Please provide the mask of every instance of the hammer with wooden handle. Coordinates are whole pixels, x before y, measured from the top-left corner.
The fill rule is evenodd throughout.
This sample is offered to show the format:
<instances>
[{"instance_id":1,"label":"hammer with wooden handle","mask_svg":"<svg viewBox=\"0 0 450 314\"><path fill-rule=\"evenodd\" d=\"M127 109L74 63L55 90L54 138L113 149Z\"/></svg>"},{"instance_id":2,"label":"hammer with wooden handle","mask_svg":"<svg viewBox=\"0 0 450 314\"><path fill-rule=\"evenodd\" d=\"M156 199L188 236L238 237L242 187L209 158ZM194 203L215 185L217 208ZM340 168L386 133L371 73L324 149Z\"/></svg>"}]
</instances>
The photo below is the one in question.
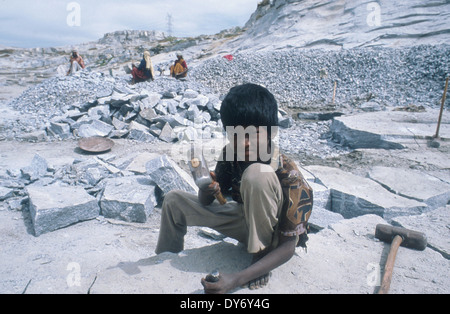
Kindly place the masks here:
<instances>
[{"instance_id":1,"label":"hammer with wooden handle","mask_svg":"<svg viewBox=\"0 0 450 314\"><path fill-rule=\"evenodd\" d=\"M420 232L414 231L399 227L395 227L388 225L378 224L376 227L375 237L382 241L391 243L391 246L385 266L384 273L380 288L377 294L387 294L389 290L394 265L397 252L400 245L405 247L423 251L427 245L427 239L425 234Z\"/></svg>"},{"instance_id":2,"label":"hammer with wooden handle","mask_svg":"<svg viewBox=\"0 0 450 314\"><path fill-rule=\"evenodd\" d=\"M196 185L201 189L207 188L213 181L210 174L209 169L206 163L206 161L203 155L200 151L201 150L193 146L191 147L189 167L190 169ZM221 192L220 192L215 196L221 205L226 205L227 201L223 196Z\"/></svg>"}]
</instances>

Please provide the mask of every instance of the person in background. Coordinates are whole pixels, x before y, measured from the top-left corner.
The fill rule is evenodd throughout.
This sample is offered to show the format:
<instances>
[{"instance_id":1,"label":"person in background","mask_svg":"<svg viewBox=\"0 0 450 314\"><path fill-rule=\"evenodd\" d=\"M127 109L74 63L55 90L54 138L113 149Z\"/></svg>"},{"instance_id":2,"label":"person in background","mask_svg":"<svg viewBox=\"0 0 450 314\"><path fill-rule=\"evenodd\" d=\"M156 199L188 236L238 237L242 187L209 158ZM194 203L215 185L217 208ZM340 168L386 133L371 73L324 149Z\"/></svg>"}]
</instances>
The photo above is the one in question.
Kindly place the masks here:
<instances>
[{"instance_id":1,"label":"person in background","mask_svg":"<svg viewBox=\"0 0 450 314\"><path fill-rule=\"evenodd\" d=\"M177 78L175 79L183 78L187 76L188 68L186 62L181 54L182 53L177 53L177 59L174 63L174 65L170 67L170 74L171 76Z\"/></svg>"},{"instance_id":2,"label":"person in background","mask_svg":"<svg viewBox=\"0 0 450 314\"><path fill-rule=\"evenodd\" d=\"M72 53L70 60L70 67L67 73L67 75L72 75L77 72L83 70L81 69L85 69L85 64L83 59L78 53L75 49Z\"/></svg>"},{"instance_id":3,"label":"person in background","mask_svg":"<svg viewBox=\"0 0 450 314\"><path fill-rule=\"evenodd\" d=\"M136 67L133 63L132 67L133 67L131 74L133 75L132 84L149 80L149 79L154 80L155 76L154 74L154 70L151 59L149 51L145 51L143 55L143 58L139 66L140 67Z\"/></svg>"}]
</instances>

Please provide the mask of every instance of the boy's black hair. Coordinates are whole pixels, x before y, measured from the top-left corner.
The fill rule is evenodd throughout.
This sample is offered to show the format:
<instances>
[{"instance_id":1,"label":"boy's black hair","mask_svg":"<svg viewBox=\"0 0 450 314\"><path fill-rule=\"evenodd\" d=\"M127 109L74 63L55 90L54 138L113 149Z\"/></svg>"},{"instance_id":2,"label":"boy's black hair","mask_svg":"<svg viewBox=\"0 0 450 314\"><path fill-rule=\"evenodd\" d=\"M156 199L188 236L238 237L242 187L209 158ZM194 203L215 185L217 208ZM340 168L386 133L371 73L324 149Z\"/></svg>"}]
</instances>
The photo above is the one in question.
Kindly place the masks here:
<instances>
[{"instance_id":1,"label":"boy's black hair","mask_svg":"<svg viewBox=\"0 0 450 314\"><path fill-rule=\"evenodd\" d=\"M235 127L240 126L246 127L251 126L259 127L260 126L267 126L269 133L272 126L278 126L278 105L274 96L265 88L259 85L248 83L247 84L239 85L231 88L229 92L223 101L220 110L221 118L224 128L231 126Z\"/></svg>"}]
</instances>

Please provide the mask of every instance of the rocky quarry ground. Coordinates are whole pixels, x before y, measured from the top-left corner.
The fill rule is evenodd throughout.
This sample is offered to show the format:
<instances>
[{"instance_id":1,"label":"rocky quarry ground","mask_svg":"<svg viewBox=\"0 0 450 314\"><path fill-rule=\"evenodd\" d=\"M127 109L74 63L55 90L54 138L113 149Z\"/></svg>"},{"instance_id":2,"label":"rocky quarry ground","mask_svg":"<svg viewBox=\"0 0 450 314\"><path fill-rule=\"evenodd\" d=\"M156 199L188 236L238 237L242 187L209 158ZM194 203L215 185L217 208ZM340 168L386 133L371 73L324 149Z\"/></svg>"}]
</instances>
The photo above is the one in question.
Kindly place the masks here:
<instances>
[{"instance_id":1,"label":"rocky quarry ground","mask_svg":"<svg viewBox=\"0 0 450 314\"><path fill-rule=\"evenodd\" d=\"M179 254L155 254L161 207L165 194L173 188L196 192L186 162L190 142L202 143L211 169L225 141L219 114L221 100L232 86L247 82L262 84L274 94L280 106L280 128L277 140L282 150L295 159L313 188L315 201L307 252L299 248L291 260L274 271L268 286L260 290L237 289L236 293L373 293L377 291L390 246L374 237L376 224L384 223L424 232L429 240L424 252L401 248L397 256L391 288L392 293L449 293L450 120L449 99L445 104L438 138L434 138L445 81L450 72L450 46L444 44L401 47L356 47L336 50L291 48L233 51L232 61L210 51L227 51L226 44L217 49L215 39L206 39L186 48L192 65L187 80L176 80L163 75L153 81L130 85L131 77L121 70L129 59L93 66L75 76L59 76L42 68L30 77L5 74L2 81L0 132L0 293L202 293L200 279L213 269L229 273L246 267L251 261L243 245L206 228L189 227L184 251ZM110 150L94 153L79 148L79 139L92 137L110 138L114 145ZM0 57L3 65L22 58L17 51L6 51ZM155 68L171 56L169 51L154 57ZM112 39L106 35L99 47ZM52 59L61 53L55 50Z\"/></svg>"}]
</instances>

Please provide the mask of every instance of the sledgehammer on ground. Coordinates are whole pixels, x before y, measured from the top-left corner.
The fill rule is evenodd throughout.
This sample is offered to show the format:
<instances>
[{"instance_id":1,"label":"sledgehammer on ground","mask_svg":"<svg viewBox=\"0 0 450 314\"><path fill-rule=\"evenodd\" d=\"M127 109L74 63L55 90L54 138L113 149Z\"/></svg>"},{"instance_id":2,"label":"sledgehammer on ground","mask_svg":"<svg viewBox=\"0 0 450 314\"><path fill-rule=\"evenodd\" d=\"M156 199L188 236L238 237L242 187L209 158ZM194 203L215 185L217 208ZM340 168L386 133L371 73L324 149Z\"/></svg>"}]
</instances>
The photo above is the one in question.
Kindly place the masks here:
<instances>
[{"instance_id":1,"label":"sledgehammer on ground","mask_svg":"<svg viewBox=\"0 0 450 314\"><path fill-rule=\"evenodd\" d=\"M382 241L391 243L391 246L385 266L384 274L378 294L387 294L389 290L394 265L397 252L400 245L405 247L423 251L427 245L427 240L426 235L420 232L409 230L404 228L387 225L378 224L376 227L375 237Z\"/></svg>"}]
</instances>

